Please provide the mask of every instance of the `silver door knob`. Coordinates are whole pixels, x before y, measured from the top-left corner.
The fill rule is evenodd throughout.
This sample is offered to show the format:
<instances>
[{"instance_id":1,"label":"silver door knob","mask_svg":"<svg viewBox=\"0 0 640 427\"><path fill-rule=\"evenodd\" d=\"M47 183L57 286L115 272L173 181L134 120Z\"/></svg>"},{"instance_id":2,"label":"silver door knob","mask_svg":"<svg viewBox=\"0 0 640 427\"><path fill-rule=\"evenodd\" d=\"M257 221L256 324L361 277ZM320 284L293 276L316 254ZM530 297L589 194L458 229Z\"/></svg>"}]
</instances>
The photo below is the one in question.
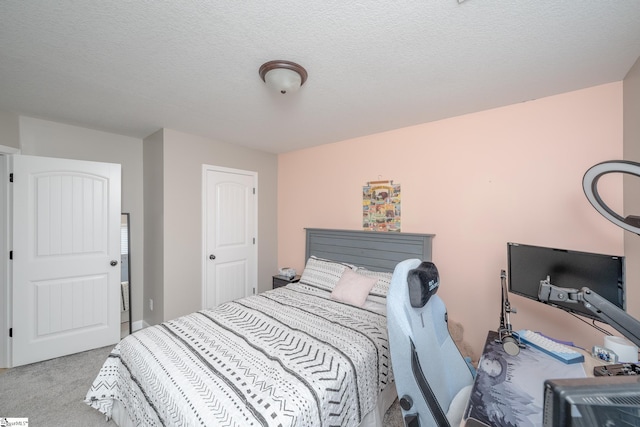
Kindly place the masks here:
<instances>
[{"instance_id":1,"label":"silver door knob","mask_svg":"<svg viewBox=\"0 0 640 427\"><path fill-rule=\"evenodd\" d=\"M216 258L216 256L212 254L209 256L210 261L211 260L215 260Z\"/></svg>"},{"instance_id":2,"label":"silver door knob","mask_svg":"<svg viewBox=\"0 0 640 427\"><path fill-rule=\"evenodd\" d=\"M118 263L118 261L116 260L111 260L110 263L111 266L116 266Z\"/></svg>"}]
</instances>

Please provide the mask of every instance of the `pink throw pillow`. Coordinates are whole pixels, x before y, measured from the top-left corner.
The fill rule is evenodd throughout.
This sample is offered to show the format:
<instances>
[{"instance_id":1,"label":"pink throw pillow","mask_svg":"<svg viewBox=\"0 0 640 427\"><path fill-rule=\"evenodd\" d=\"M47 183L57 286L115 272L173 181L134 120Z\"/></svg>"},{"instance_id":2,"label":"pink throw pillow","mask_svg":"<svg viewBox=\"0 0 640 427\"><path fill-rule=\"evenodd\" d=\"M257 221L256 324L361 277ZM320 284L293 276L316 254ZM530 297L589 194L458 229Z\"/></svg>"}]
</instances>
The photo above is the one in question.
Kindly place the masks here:
<instances>
[{"instance_id":1,"label":"pink throw pillow","mask_svg":"<svg viewBox=\"0 0 640 427\"><path fill-rule=\"evenodd\" d=\"M363 306L370 291L378 280L373 277L367 277L359 274L349 269L345 269L345 270L331 293L331 298L335 300L347 303L356 306L361 307Z\"/></svg>"}]
</instances>

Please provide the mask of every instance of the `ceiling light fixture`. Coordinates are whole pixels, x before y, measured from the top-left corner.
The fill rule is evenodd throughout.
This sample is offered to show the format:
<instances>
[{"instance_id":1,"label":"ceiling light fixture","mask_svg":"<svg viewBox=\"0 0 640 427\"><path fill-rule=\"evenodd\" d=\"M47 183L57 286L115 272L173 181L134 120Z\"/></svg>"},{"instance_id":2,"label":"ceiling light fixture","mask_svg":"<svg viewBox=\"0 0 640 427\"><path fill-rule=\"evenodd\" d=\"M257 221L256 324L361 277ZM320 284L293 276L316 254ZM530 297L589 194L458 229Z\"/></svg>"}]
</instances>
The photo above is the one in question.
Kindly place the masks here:
<instances>
[{"instance_id":1,"label":"ceiling light fixture","mask_svg":"<svg viewBox=\"0 0 640 427\"><path fill-rule=\"evenodd\" d=\"M290 61L280 60L268 61L260 67L259 72L261 78L269 88L283 94L296 92L305 82L308 76L307 71L300 65Z\"/></svg>"}]
</instances>

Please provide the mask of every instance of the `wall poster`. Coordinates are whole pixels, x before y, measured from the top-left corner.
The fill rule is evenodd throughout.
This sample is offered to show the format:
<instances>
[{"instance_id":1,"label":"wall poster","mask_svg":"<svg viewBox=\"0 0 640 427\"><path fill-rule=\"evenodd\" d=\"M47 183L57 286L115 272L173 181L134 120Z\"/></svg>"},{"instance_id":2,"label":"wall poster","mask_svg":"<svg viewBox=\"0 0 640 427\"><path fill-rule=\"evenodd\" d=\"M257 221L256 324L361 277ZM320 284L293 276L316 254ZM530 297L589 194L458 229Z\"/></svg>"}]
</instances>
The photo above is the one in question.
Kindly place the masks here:
<instances>
[{"instance_id":1,"label":"wall poster","mask_svg":"<svg viewBox=\"0 0 640 427\"><path fill-rule=\"evenodd\" d=\"M401 232L401 188L400 184L394 184L392 180L385 180L383 181L369 181L363 188L363 229L369 231L388 231Z\"/></svg>"}]
</instances>

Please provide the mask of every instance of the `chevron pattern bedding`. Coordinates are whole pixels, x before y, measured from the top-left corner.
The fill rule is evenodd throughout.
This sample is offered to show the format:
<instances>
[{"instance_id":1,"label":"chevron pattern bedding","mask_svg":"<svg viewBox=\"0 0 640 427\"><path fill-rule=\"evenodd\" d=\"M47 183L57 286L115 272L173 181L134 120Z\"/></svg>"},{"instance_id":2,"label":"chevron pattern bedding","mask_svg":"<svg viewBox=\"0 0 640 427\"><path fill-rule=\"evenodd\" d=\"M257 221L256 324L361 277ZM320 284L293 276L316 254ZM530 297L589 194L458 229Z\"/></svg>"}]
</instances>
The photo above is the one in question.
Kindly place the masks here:
<instances>
[{"instance_id":1,"label":"chevron pattern bedding","mask_svg":"<svg viewBox=\"0 0 640 427\"><path fill-rule=\"evenodd\" d=\"M136 332L119 343L107 359L86 396L86 403L110 417L114 400L119 400L132 422L137 425L194 426L357 426L365 415L375 407L378 394L392 381L384 305L369 303L361 308L330 300L330 291L301 283L297 283L224 304L212 310L204 310Z\"/></svg>"}]
</instances>

